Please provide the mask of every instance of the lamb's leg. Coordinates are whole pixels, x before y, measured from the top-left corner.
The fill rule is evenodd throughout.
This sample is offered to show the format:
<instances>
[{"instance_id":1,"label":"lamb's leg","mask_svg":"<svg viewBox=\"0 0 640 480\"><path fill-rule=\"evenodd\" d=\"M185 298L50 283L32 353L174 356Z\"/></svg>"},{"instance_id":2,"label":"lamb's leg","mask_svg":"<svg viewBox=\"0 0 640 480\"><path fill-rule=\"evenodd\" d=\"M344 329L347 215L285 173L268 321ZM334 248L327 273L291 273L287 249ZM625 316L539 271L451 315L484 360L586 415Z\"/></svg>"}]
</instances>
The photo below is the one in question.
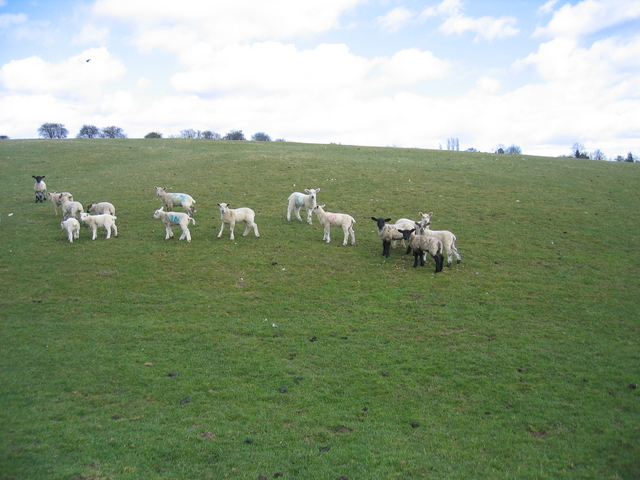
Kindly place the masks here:
<instances>
[{"instance_id":1,"label":"lamb's leg","mask_svg":"<svg viewBox=\"0 0 640 480\"><path fill-rule=\"evenodd\" d=\"M115 223L113 223L112 226L114 236L116 237L118 236L118 232L117 227Z\"/></svg>"},{"instance_id":2,"label":"lamb's leg","mask_svg":"<svg viewBox=\"0 0 640 480\"><path fill-rule=\"evenodd\" d=\"M230 236L230 240L234 240L235 238L234 236L235 220L232 220L229 225L231 233Z\"/></svg>"},{"instance_id":3,"label":"lamb's leg","mask_svg":"<svg viewBox=\"0 0 640 480\"><path fill-rule=\"evenodd\" d=\"M97 236L97 226L93 225L95 226L92 226L92 240L95 240Z\"/></svg>"},{"instance_id":4,"label":"lamb's leg","mask_svg":"<svg viewBox=\"0 0 640 480\"><path fill-rule=\"evenodd\" d=\"M249 222L245 222L245 229L242 235L244 237L246 237L251 229L252 228L250 223Z\"/></svg>"},{"instance_id":5,"label":"lamb's leg","mask_svg":"<svg viewBox=\"0 0 640 480\"><path fill-rule=\"evenodd\" d=\"M351 226L349 229L350 236L351 234L352 241L352 245L355 245L355 232L353 228Z\"/></svg>"},{"instance_id":6,"label":"lamb's leg","mask_svg":"<svg viewBox=\"0 0 640 480\"><path fill-rule=\"evenodd\" d=\"M217 238L221 238L224 228L225 224L223 220L218 236L217 234Z\"/></svg>"},{"instance_id":7,"label":"lamb's leg","mask_svg":"<svg viewBox=\"0 0 640 480\"><path fill-rule=\"evenodd\" d=\"M313 211L311 210L307 210L307 223L310 225L312 225L312 217Z\"/></svg>"},{"instance_id":8,"label":"lamb's leg","mask_svg":"<svg viewBox=\"0 0 640 480\"><path fill-rule=\"evenodd\" d=\"M190 231L187 226L185 228L183 232L183 233L186 238L187 242L189 243L191 242L191 238Z\"/></svg>"},{"instance_id":9,"label":"lamb's leg","mask_svg":"<svg viewBox=\"0 0 640 480\"><path fill-rule=\"evenodd\" d=\"M173 233L171 225L166 224L166 233L165 240L167 240L173 237Z\"/></svg>"},{"instance_id":10,"label":"lamb's leg","mask_svg":"<svg viewBox=\"0 0 640 480\"><path fill-rule=\"evenodd\" d=\"M256 223L253 223L253 226L254 234L256 237L260 237L259 230L258 232L258 227Z\"/></svg>"},{"instance_id":11,"label":"lamb's leg","mask_svg":"<svg viewBox=\"0 0 640 480\"><path fill-rule=\"evenodd\" d=\"M111 235L111 230L110 225L106 224L105 226L106 234L106 239L109 239Z\"/></svg>"}]
</instances>

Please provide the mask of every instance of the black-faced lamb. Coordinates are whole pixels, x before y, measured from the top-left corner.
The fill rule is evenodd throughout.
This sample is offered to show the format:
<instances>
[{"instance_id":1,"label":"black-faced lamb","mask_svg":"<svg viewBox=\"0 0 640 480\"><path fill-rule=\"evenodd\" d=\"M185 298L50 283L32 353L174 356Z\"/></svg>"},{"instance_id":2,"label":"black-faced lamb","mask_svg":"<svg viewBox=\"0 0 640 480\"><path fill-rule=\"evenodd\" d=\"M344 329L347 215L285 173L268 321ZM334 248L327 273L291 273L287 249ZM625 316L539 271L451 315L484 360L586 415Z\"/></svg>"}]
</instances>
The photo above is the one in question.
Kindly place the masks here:
<instances>
[{"instance_id":1,"label":"black-faced lamb","mask_svg":"<svg viewBox=\"0 0 640 480\"><path fill-rule=\"evenodd\" d=\"M443 265L443 244L439 239L433 236L421 235L416 235L415 231L419 231L420 225L416 222L414 228L409 230L403 229L399 230L403 235L405 240L409 242L410 247L413 251L414 257L414 263L413 267L417 267L419 261L421 266L425 266L425 262L423 253L427 252L434 258L436 266L435 273L442 271Z\"/></svg>"},{"instance_id":2,"label":"black-faced lamb","mask_svg":"<svg viewBox=\"0 0 640 480\"><path fill-rule=\"evenodd\" d=\"M422 219L420 225L422 226L421 235L435 236L442 241L444 248L444 252L447 256L447 265L449 268L452 264L452 254L455 254L457 260L457 264L460 264L462 259L458 251L456 244L457 239L456 235L449 231L443 230L430 230L431 218L434 212L426 213L419 212Z\"/></svg>"},{"instance_id":3,"label":"black-faced lamb","mask_svg":"<svg viewBox=\"0 0 640 480\"><path fill-rule=\"evenodd\" d=\"M191 217L196 211L193 205L197 202L189 195L184 193L176 193L166 192L166 187L154 187L157 195L161 200L166 209L171 212L174 205L181 205Z\"/></svg>"},{"instance_id":4,"label":"black-faced lamb","mask_svg":"<svg viewBox=\"0 0 640 480\"><path fill-rule=\"evenodd\" d=\"M73 218L69 218L66 220L62 221L60 225L62 230L66 230L68 235L68 241L73 244L73 240L79 238L80 224L77 219Z\"/></svg>"},{"instance_id":5,"label":"black-faced lamb","mask_svg":"<svg viewBox=\"0 0 640 480\"><path fill-rule=\"evenodd\" d=\"M397 224L387 224L392 220L389 218L381 218L371 217L371 219L377 223L379 237L381 238L383 245L382 255L388 258L390 257L390 251L392 243L398 240L403 240L403 236L398 229Z\"/></svg>"},{"instance_id":6,"label":"black-faced lamb","mask_svg":"<svg viewBox=\"0 0 640 480\"><path fill-rule=\"evenodd\" d=\"M117 227L115 223L117 217L107 214L93 215L83 212L79 214L81 223L92 230L92 240L95 240L97 235L97 231L98 227L106 229L106 239L110 239L112 229L115 237L117 237L118 235Z\"/></svg>"},{"instance_id":7,"label":"black-faced lamb","mask_svg":"<svg viewBox=\"0 0 640 480\"><path fill-rule=\"evenodd\" d=\"M191 242L191 235L188 226L191 221L195 226L195 220L187 214L182 212L164 212L163 207L162 207L154 212L153 218L160 219L165 224L166 232L165 241L173 237L172 226L177 224L181 227L182 233L178 240L186 239L188 243Z\"/></svg>"},{"instance_id":8,"label":"black-faced lamb","mask_svg":"<svg viewBox=\"0 0 640 480\"><path fill-rule=\"evenodd\" d=\"M324 230L323 241L330 242L330 230L331 226L341 227L344 233L343 246L347 246L349 237L351 235L351 244L355 245L355 233L353 229L353 226L356 222L354 218L350 215L342 213L337 213L327 212L323 209L325 205L316 205L313 210L316 214L320 223L324 226Z\"/></svg>"},{"instance_id":9,"label":"black-faced lamb","mask_svg":"<svg viewBox=\"0 0 640 480\"><path fill-rule=\"evenodd\" d=\"M115 209L114 205L108 202L99 202L97 203L93 203L89 204L87 208L87 212L91 213L102 214L106 213L111 215L115 215Z\"/></svg>"},{"instance_id":10,"label":"black-faced lamb","mask_svg":"<svg viewBox=\"0 0 640 480\"><path fill-rule=\"evenodd\" d=\"M80 202L69 200L68 196L61 196L61 205L62 209L63 219L66 220L70 218L79 218L80 213L84 212L83 206Z\"/></svg>"},{"instance_id":11,"label":"black-faced lamb","mask_svg":"<svg viewBox=\"0 0 640 480\"><path fill-rule=\"evenodd\" d=\"M53 192L48 192L47 194L54 207L54 213L57 217L58 211L58 206L62 206L62 199L66 197L68 200L73 201L73 195L68 192Z\"/></svg>"},{"instance_id":12,"label":"black-faced lamb","mask_svg":"<svg viewBox=\"0 0 640 480\"><path fill-rule=\"evenodd\" d=\"M35 203L44 203L47 195L47 190L46 183L41 180L46 177L44 176L32 176L36 181L34 185Z\"/></svg>"},{"instance_id":13,"label":"black-faced lamb","mask_svg":"<svg viewBox=\"0 0 640 480\"><path fill-rule=\"evenodd\" d=\"M230 239L234 241L234 232L235 224L243 221L246 225L244 232L242 236L246 236L253 227L255 237L260 237L257 224L255 222L255 212L251 209L246 207L242 207L234 209L229 208L230 204L224 203L218 203L222 224L217 238L221 238L225 224L228 224L231 232L230 235Z\"/></svg>"},{"instance_id":14,"label":"black-faced lamb","mask_svg":"<svg viewBox=\"0 0 640 480\"><path fill-rule=\"evenodd\" d=\"M312 226L312 218L313 210L317 204L317 193L322 189L318 188L319 189L305 189L306 194L295 192L291 194L288 198L287 217L287 221L290 221L292 210L299 221L303 221L300 215L300 209L303 208L307 211L307 223Z\"/></svg>"}]
</instances>

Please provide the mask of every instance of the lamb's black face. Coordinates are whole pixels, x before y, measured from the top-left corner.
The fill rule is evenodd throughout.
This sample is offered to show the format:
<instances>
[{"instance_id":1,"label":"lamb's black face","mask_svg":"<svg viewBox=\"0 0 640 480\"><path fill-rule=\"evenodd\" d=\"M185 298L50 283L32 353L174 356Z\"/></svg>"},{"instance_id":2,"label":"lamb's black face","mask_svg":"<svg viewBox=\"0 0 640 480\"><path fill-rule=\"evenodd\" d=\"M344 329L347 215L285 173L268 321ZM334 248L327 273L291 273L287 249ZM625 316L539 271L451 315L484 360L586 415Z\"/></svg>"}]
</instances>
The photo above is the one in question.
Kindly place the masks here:
<instances>
[{"instance_id":1,"label":"lamb's black face","mask_svg":"<svg viewBox=\"0 0 640 480\"><path fill-rule=\"evenodd\" d=\"M379 230L383 228L386 222L390 222L391 221L390 217L389 219L380 218L372 217L370 218L377 223L377 226Z\"/></svg>"},{"instance_id":2,"label":"lamb's black face","mask_svg":"<svg viewBox=\"0 0 640 480\"><path fill-rule=\"evenodd\" d=\"M40 183L43 178L45 178L45 176L32 176L35 180L36 178L37 183Z\"/></svg>"}]
</instances>

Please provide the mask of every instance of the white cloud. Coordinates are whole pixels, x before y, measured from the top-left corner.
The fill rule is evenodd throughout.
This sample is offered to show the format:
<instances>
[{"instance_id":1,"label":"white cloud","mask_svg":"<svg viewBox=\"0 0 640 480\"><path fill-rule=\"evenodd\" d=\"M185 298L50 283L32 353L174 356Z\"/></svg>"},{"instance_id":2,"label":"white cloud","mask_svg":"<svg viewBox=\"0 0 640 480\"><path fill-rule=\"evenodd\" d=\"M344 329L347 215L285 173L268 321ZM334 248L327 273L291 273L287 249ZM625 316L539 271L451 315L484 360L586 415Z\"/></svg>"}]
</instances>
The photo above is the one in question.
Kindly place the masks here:
<instances>
[{"instance_id":1,"label":"white cloud","mask_svg":"<svg viewBox=\"0 0 640 480\"><path fill-rule=\"evenodd\" d=\"M562 37L575 38L627 21L635 20L640 17L640 0L584 0L575 5L566 4L556 11L547 27L538 27L532 36Z\"/></svg>"},{"instance_id":2,"label":"white cloud","mask_svg":"<svg viewBox=\"0 0 640 480\"><path fill-rule=\"evenodd\" d=\"M49 63L36 56L31 57L21 60L14 60L4 65L0 71L0 81L7 90L15 92L29 92L39 94L58 92L75 95L83 94L85 95L97 92L102 85L120 78L125 72L125 67L118 61L113 58L105 48L96 48L83 51L80 55L74 56L63 62L56 64ZM91 62L85 61L91 58Z\"/></svg>"},{"instance_id":3,"label":"white cloud","mask_svg":"<svg viewBox=\"0 0 640 480\"><path fill-rule=\"evenodd\" d=\"M538 14L543 15L552 12L554 7L558 1L559 0L550 0L538 8Z\"/></svg>"},{"instance_id":4,"label":"white cloud","mask_svg":"<svg viewBox=\"0 0 640 480\"><path fill-rule=\"evenodd\" d=\"M494 93L500 89L501 85L499 80L486 76L482 76L477 80L476 84L481 92Z\"/></svg>"},{"instance_id":5,"label":"white cloud","mask_svg":"<svg viewBox=\"0 0 640 480\"><path fill-rule=\"evenodd\" d=\"M217 1L203 2L199 0L184 0L177 4L172 0L158 0L151 2L133 2L129 0L97 0L94 9L95 14L115 17L132 22L149 34L145 36L143 47L150 48L156 46L153 41L157 41L159 46L168 47L162 36L169 35L180 44L182 35L193 36L215 47L253 40L278 40L320 33L339 26L339 16L365 0L279 0L266 2L262 0L239 0L224 2ZM184 29L174 27L179 25L186 25Z\"/></svg>"},{"instance_id":6,"label":"white cloud","mask_svg":"<svg viewBox=\"0 0 640 480\"><path fill-rule=\"evenodd\" d=\"M397 7L389 12L385 15L376 19L377 26L381 29L392 33L398 31L410 21L414 15L411 11L403 7Z\"/></svg>"},{"instance_id":7,"label":"white cloud","mask_svg":"<svg viewBox=\"0 0 640 480\"><path fill-rule=\"evenodd\" d=\"M74 36L71 43L77 45L85 45L95 43L100 44L105 42L108 38L109 34L109 30L106 28L98 28L93 25L86 25L82 28L80 33Z\"/></svg>"},{"instance_id":8,"label":"white cloud","mask_svg":"<svg viewBox=\"0 0 640 480\"><path fill-rule=\"evenodd\" d=\"M2 14L0 17L0 28L8 28L17 25L26 23L28 20L28 16L24 14Z\"/></svg>"},{"instance_id":9,"label":"white cloud","mask_svg":"<svg viewBox=\"0 0 640 480\"><path fill-rule=\"evenodd\" d=\"M438 29L448 35L455 34L460 34L470 31L476 33L476 41L483 39L489 40L505 38L516 35L520 32L516 27L517 20L514 17L504 16L498 18L487 16L476 18L470 17L462 13L464 6L460 0L445 0L436 6L425 9L420 15L420 19L424 19L435 16L441 16L445 17L445 21Z\"/></svg>"}]
</instances>

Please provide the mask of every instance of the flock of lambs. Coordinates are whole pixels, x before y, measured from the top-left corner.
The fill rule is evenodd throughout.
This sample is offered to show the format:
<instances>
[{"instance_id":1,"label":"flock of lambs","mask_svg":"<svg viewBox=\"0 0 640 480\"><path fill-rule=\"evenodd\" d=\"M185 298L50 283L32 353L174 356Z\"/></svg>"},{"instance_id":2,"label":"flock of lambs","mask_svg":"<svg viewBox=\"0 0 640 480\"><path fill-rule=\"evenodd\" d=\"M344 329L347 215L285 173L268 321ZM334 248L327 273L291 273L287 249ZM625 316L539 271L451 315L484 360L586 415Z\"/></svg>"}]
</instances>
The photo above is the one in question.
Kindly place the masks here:
<instances>
[{"instance_id":1,"label":"flock of lambs","mask_svg":"<svg viewBox=\"0 0 640 480\"><path fill-rule=\"evenodd\" d=\"M455 253L457 263L461 263L461 257L456 247L456 237L452 232L444 230L436 231L430 229L430 220L433 213L420 213L420 221L403 218L391 225L390 218L370 218L377 223L378 232L383 244L383 255L388 258L392 244L395 248L396 241L408 242L407 253L413 251L415 268L419 264L423 267L428 253L435 260L436 272L442 271L445 253L450 267L452 263L452 257ZM107 240L113 231L114 236L118 235L116 223L115 208L110 202L91 203L85 212L82 204L74 200L70 192L48 192L44 180L45 176L32 176L36 181L34 188L36 203L43 203L47 198L53 203L55 215L61 206L63 218L60 228L67 232L69 243L78 238L81 223L92 230L92 241L96 238L98 228L105 228ZM350 214L326 212L323 205L317 205L317 189L305 189L306 193L294 192L289 196L286 219L290 222L292 211L301 222L300 210L304 208L307 214L307 223L311 225L314 212L324 228L323 241L330 242L330 230L332 226L342 228L344 235L343 246L347 245L350 236L352 245L356 243L353 225L357 222ZM189 194L168 192L162 187L154 187L156 193L163 205L153 213L153 218L159 219L164 223L166 231L165 239L173 238L173 225L179 225L182 231L179 240L185 239L190 243L191 235L188 226L196 223L193 217L195 200ZM260 236L255 219L255 211L246 207L231 209L227 203L218 203L222 224L217 237L220 238L226 225L230 227L230 240L234 239L235 223L245 223L244 237L253 229L256 238ZM173 211L173 206L181 206L187 213Z\"/></svg>"}]
</instances>

